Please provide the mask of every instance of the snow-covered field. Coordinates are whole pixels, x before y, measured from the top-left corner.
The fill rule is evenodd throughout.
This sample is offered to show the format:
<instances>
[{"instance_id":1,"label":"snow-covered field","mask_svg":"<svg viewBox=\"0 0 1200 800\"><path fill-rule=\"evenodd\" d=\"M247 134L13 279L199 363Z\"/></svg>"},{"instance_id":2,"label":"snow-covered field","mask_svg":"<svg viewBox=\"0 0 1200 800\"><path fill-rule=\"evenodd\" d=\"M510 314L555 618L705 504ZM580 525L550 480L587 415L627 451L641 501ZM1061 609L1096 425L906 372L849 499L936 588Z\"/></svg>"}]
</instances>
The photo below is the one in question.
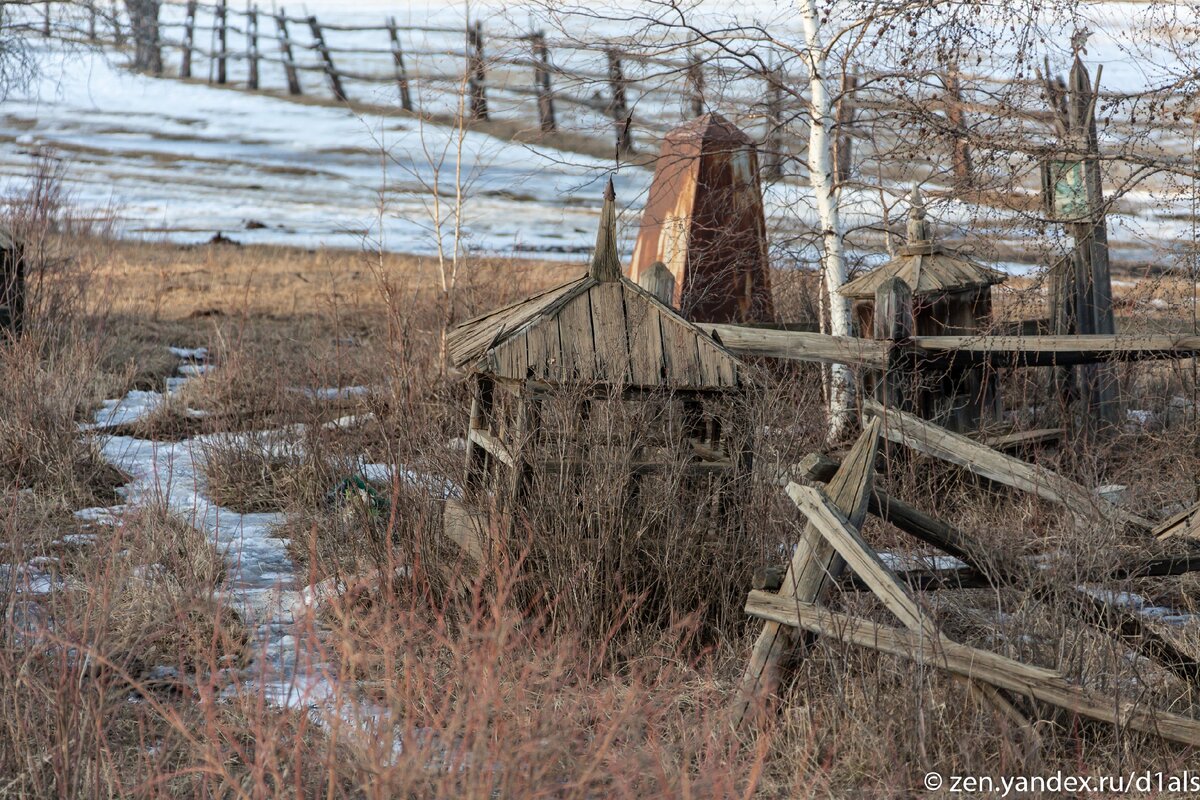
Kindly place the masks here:
<instances>
[{"instance_id":1,"label":"snow-covered field","mask_svg":"<svg viewBox=\"0 0 1200 800\"><path fill-rule=\"evenodd\" d=\"M121 232L135 236L195 242L222 231L245 243L384 247L390 250L430 254L438 248L434 216L440 217L446 243L454 227L456 162L461 144L461 177L468 200L461 206L467 246L486 252L580 252L592 242L607 162L507 142L470 131L459 142L453 128L404 120L361 117L345 109L309 105L129 73L100 53L70 53L46 46L37 52L43 74L29 89L9 98L0 109L0 172L11 186L27 179L35 154L47 148L64 160L68 186L83 209L115 208ZM621 198L635 199L649 183L645 170L626 170L616 177ZM435 189L442 207L433 206Z\"/></svg>"}]
</instances>

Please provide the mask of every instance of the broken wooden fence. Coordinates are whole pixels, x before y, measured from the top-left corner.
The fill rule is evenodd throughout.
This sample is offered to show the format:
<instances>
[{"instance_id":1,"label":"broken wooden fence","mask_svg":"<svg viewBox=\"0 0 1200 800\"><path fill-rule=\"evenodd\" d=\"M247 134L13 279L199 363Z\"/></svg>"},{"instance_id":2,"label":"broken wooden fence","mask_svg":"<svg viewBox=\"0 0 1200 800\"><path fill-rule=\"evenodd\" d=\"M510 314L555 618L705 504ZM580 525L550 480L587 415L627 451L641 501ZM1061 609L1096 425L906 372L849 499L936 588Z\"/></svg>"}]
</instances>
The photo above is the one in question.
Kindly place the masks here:
<instances>
[{"instance_id":1,"label":"broken wooden fence","mask_svg":"<svg viewBox=\"0 0 1200 800\"><path fill-rule=\"evenodd\" d=\"M893 571L858 533L866 512L882 516L901 530L963 561L963 567L983 576L988 585L1021 587L1039 601L1067 599L1067 606L1084 623L1159 664L1194 687L1200 680L1200 664L1166 637L1144 627L1135 612L1105 601L1105 590L1093 590L1073 580L1068 588L1028 576L1053 575L1053 561L1017 565L996 556L984 543L873 488L872 474L879 438L883 436L1052 501L1078 513L1081 488L1062 477L1005 455L895 409L869 404L871 419L842 463L816 456L793 468L789 475L827 484L824 491L783 478L789 496L808 522L785 575L779 581L755 581L777 592L756 588L747 595L746 612L764 621L764 628L745 671L736 717L743 720L753 701L780 684L783 669L805 655L812 636L821 636L941 668L967 681L973 695L988 703L1023 732L1031 747L1039 742L1035 728L1013 704L1008 694L1039 700L1078 715L1192 745L1200 744L1200 721L1129 701L1119 701L1070 682L1060 672L1027 664L949 639L938 627L909 588L913 574ZM899 628L829 610L824 599L846 565L854 576L854 588L871 591L901 624ZM1186 557L1168 556L1117 565L1083 581L1103 582L1133 575L1176 574L1200 567L1200 550ZM1132 525L1139 532L1148 533L1145 521L1089 497L1085 517L1096 522ZM1167 529L1192 523L1200 508L1166 522ZM810 563L823 570L819 580L799 580ZM961 589L962 584L925 582L926 588Z\"/></svg>"}]
</instances>

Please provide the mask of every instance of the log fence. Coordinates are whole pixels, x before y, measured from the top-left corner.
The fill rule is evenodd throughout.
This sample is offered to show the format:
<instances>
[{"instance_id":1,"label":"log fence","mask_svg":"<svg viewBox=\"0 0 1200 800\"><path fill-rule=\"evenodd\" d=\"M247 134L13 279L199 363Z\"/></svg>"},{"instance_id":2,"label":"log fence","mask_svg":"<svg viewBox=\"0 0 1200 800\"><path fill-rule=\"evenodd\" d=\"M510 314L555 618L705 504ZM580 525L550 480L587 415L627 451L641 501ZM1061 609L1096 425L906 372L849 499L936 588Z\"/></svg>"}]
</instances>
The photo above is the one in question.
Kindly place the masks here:
<instances>
[{"instance_id":1,"label":"log fence","mask_svg":"<svg viewBox=\"0 0 1200 800\"><path fill-rule=\"evenodd\" d=\"M406 112L434 114L456 109L445 101L446 94L465 93L467 111L473 121L526 115L545 133L610 129L612 139L622 153L633 149L635 128L654 140L683 120L715 107L740 109L747 125L761 127L767 173L780 175L777 154L802 146L804 116L787 107L802 102L788 88L806 83L778 66L763 74L731 76L712 54L704 54L694 42L649 47L630 41L598 40L594 45L549 37L541 30L524 33L490 31L477 19L465 26L401 25L390 15L376 23L319 20L315 15L290 15L284 7L267 9L252 3L240 10L224 0L163 0L154 45L176 56L166 73L194 80L199 62L209 82L252 90L281 90L292 96L325 94L337 101L369 101L379 105L383 87L394 87L396 104ZM47 36L123 47L132 24L120 5L49 3L30 20L9 24L15 30L25 26ZM962 100L956 121L970 105ZM274 22L272 31L261 24L265 17Z\"/></svg>"}]
</instances>

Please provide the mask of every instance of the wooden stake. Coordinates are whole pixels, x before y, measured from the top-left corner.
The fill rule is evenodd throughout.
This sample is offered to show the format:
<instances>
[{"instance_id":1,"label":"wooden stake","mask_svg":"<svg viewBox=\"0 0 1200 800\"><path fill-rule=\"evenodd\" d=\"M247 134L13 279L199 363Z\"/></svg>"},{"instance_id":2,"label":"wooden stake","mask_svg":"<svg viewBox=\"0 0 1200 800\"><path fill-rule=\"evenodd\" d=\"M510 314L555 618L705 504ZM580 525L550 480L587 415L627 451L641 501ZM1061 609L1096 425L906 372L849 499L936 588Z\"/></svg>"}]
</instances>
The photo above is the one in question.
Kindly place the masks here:
<instances>
[{"instance_id":1,"label":"wooden stake","mask_svg":"<svg viewBox=\"0 0 1200 800\"><path fill-rule=\"evenodd\" d=\"M735 725L743 724L750 709L759 697L776 691L782 678L784 660L795 651L801 657L807 649L810 640L796 637L793 632L777 623L767 622L753 648L750 661L743 675L734 712ZM814 603L820 601L846 565L813 525L806 527L795 549L779 595L786 602ZM881 426L879 420L871 420L865 428L829 485L829 493L836 505L854 525L861 525L867 511Z\"/></svg>"},{"instance_id":2,"label":"wooden stake","mask_svg":"<svg viewBox=\"0 0 1200 800\"><path fill-rule=\"evenodd\" d=\"M218 42L217 65L217 84L222 85L227 84L227 0L219 0L216 10L216 22Z\"/></svg>"},{"instance_id":3,"label":"wooden stake","mask_svg":"<svg viewBox=\"0 0 1200 800\"><path fill-rule=\"evenodd\" d=\"M556 124L551 81L551 71L548 48L546 44L544 31L539 31L531 35L532 51L534 65L534 80L537 97L539 121L540 127L543 132L556 132Z\"/></svg>"},{"instance_id":4,"label":"wooden stake","mask_svg":"<svg viewBox=\"0 0 1200 800\"><path fill-rule=\"evenodd\" d=\"M302 95L302 89L299 79L298 71L295 64L287 23L286 10L281 6L279 10L275 15L275 19L279 37L280 48L287 81L289 94L295 96Z\"/></svg>"},{"instance_id":5,"label":"wooden stake","mask_svg":"<svg viewBox=\"0 0 1200 800\"><path fill-rule=\"evenodd\" d=\"M486 93L486 76L484 54L484 40L482 22L478 21L467 27L468 85L470 100L470 114L472 120L487 120L489 116L488 105Z\"/></svg>"},{"instance_id":6,"label":"wooden stake","mask_svg":"<svg viewBox=\"0 0 1200 800\"><path fill-rule=\"evenodd\" d=\"M632 149L631 118L628 108L626 86L620 55L616 49L609 47L604 50L607 60L610 91L609 111L615 126L617 152L627 152Z\"/></svg>"},{"instance_id":7,"label":"wooden stake","mask_svg":"<svg viewBox=\"0 0 1200 800\"><path fill-rule=\"evenodd\" d=\"M856 527L817 489L790 483L786 490L790 498L851 569L907 628L932 643L943 644L951 640L942 635L936 624L920 607L916 600L883 563L876 552L863 540ZM1041 742L1029 720L993 687L973 682L968 688L974 696L990 704L1023 731L1031 747L1037 748Z\"/></svg>"},{"instance_id":8,"label":"wooden stake","mask_svg":"<svg viewBox=\"0 0 1200 800\"><path fill-rule=\"evenodd\" d=\"M256 5L247 9L247 45L248 67L248 81L247 85L250 90L259 90L259 62L260 56L258 46L258 10Z\"/></svg>"},{"instance_id":9,"label":"wooden stake","mask_svg":"<svg viewBox=\"0 0 1200 800\"><path fill-rule=\"evenodd\" d=\"M182 51L180 73L181 78L192 78L192 58L193 54L195 21L197 6L197 0L189 0L186 6L183 37L181 47Z\"/></svg>"},{"instance_id":10,"label":"wooden stake","mask_svg":"<svg viewBox=\"0 0 1200 800\"><path fill-rule=\"evenodd\" d=\"M322 58L325 70L334 98L341 102L346 102L348 98L345 92L339 75L333 62L331 54L326 44L321 28L315 15L308 16L308 23L319 54Z\"/></svg>"},{"instance_id":11,"label":"wooden stake","mask_svg":"<svg viewBox=\"0 0 1200 800\"><path fill-rule=\"evenodd\" d=\"M394 17L389 17L387 23L396 79L400 95L402 109L407 112L412 112L414 108L411 97L409 82L396 22Z\"/></svg>"}]
</instances>

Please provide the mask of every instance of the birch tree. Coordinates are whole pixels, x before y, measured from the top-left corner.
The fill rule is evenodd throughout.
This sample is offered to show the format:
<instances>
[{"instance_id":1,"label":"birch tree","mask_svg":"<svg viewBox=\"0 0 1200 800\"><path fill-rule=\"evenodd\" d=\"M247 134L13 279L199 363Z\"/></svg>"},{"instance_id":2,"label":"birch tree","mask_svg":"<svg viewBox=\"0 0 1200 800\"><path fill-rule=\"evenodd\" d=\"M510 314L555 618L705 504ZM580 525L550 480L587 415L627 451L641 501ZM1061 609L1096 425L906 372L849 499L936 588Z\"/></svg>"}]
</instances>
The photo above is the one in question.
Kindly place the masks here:
<instances>
[{"instance_id":1,"label":"birch tree","mask_svg":"<svg viewBox=\"0 0 1200 800\"><path fill-rule=\"evenodd\" d=\"M803 57L809 76L809 98L810 132L808 146L809 183L813 192L822 243L822 273L831 333L836 336L849 336L851 332L851 313L849 300L837 291L847 280L847 268L844 253L844 236L834 178L834 134L835 116L826 76L827 54L822 36L822 24L815 0L797 0L803 26L805 46ZM853 417L853 374L845 365L834 365L831 369L829 400L829 438L834 441L844 435Z\"/></svg>"}]
</instances>

